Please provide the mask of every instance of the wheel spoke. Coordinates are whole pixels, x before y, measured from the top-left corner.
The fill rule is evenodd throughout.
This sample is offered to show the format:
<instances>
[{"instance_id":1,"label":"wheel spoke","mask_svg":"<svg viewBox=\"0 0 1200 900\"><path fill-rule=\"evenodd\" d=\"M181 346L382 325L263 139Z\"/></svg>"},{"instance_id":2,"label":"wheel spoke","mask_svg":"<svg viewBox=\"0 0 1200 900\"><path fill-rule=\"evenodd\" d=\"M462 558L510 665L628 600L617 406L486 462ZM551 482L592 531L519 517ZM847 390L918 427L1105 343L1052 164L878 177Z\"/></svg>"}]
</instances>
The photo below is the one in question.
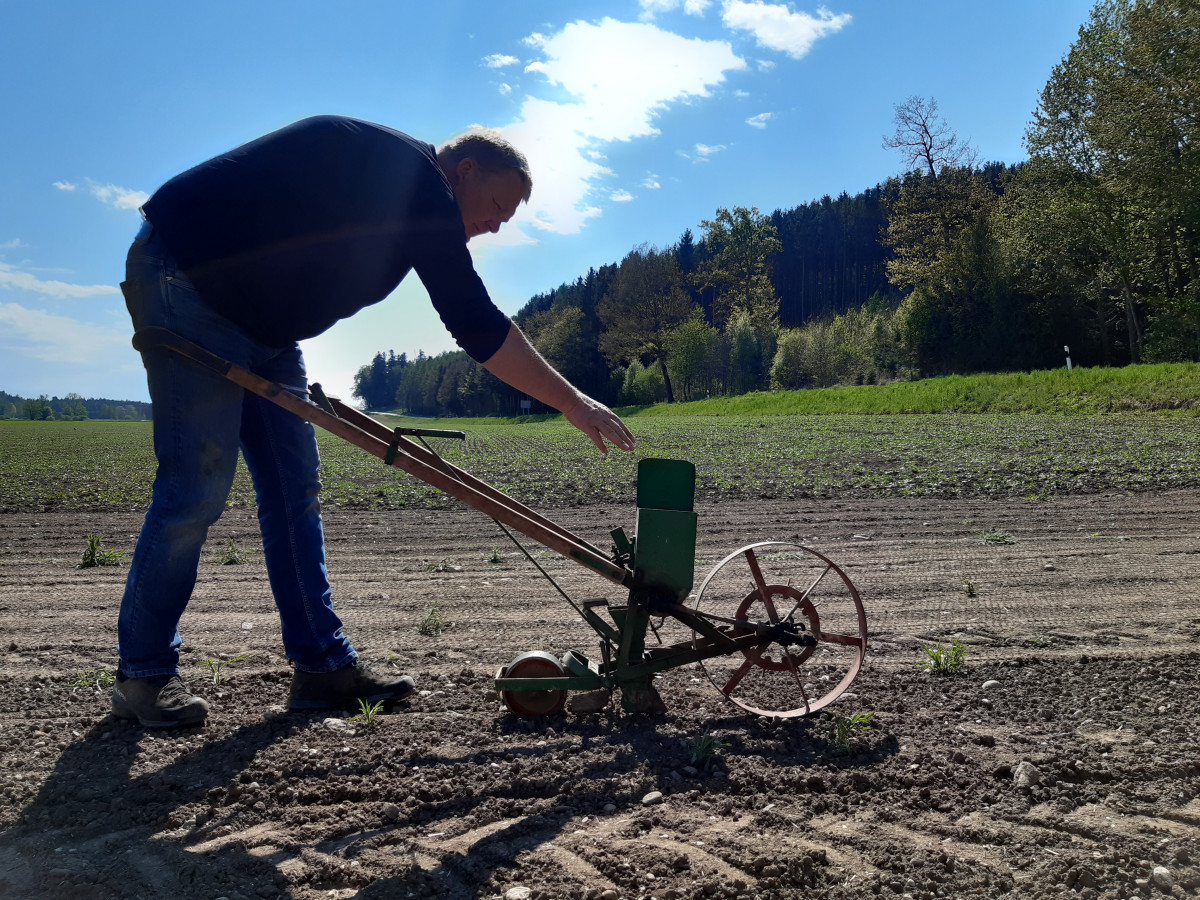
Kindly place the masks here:
<instances>
[{"instance_id":1,"label":"wheel spoke","mask_svg":"<svg viewBox=\"0 0 1200 900\"><path fill-rule=\"evenodd\" d=\"M796 602L787 617L787 621L791 621L793 617L812 592L824 578L826 574L833 569L833 565L829 564L813 581Z\"/></svg>"},{"instance_id":2,"label":"wheel spoke","mask_svg":"<svg viewBox=\"0 0 1200 900\"><path fill-rule=\"evenodd\" d=\"M761 656L763 647L755 647L746 653L746 658L733 675L721 690L726 696L730 695L745 676L758 661Z\"/></svg>"},{"instance_id":3,"label":"wheel spoke","mask_svg":"<svg viewBox=\"0 0 1200 900\"><path fill-rule=\"evenodd\" d=\"M770 591L763 576L756 556L753 549L746 549L745 557L750 568L761 599L766 609L771 623L776 625L780 620L777 611L771 598Z\"/></svg>"},{"instance_id":4,"label":"wheel spoke","mask_svg":"<svg viewBox=\"0 0 1200 900\"><path fill-rule=\"evenodd\" d=\"M788 667L794 678L797 687L804 702L805 714L810 713L810 703L802 682L796 663L791 654L785 647L784 650L784 657Z\"/></svg>"}]
</instances>

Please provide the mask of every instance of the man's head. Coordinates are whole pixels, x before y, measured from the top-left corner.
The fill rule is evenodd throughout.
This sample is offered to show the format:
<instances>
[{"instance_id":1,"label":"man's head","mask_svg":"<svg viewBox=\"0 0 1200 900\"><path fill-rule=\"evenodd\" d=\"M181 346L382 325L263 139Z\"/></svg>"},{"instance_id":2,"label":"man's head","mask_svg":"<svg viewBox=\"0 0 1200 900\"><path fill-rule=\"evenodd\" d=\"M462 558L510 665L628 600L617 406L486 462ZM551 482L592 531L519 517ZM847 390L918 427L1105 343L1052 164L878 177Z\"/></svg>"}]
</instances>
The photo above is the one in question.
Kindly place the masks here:
<instances>
[{"instance_id":1,"label":"man's head","mask_svg":"<svg viewBox=\"0 0 1200 900\"><path fill-rule=\"evenodd\" d=\"M461 212L467 239L485 232L493 233L512 217L520 203L529 199L533 185L528 164L524 156L496 132L482 129L470 131L450 141L438 151L438 161L450 182Z\"/></svg>"}]
</instances>

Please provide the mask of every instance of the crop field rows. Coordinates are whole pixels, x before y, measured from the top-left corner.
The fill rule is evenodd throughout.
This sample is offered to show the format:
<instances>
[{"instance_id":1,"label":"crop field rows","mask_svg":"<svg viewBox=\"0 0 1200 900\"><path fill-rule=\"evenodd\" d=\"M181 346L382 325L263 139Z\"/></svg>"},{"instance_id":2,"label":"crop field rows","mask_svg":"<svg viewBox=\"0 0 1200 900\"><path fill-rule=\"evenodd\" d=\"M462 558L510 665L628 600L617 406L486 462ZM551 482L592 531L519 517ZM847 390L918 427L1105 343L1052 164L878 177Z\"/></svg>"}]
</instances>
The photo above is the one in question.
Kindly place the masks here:
<instances>
[{"instance_id":1,"label":"crop field rows","mask_svg":"<svg viewBox=\"0 0 1200 900\"><path fill-rule=\"evenodd\" d=\"M696 581L734 549L765 538L817 548L843 568L862 594L871 639L865 667L846 694L819 716L773 724L733 708L694 665L668 671L657 683L667 714L565 713L536 723L507 714L491 686L496 668L528 650L597 652L595 636L485 516L414 490L408 477L326 443L326 531L336 606L360 654L381 667L418 674L420 695L367 726L344 713L288 714L283 708L289 676L248 493L211 530L195 596L183 620L182 673L214 706L206 727L154 735L107 716L117 608L127 566L76 568L90 533L128 560L143 513L137 480L150 475L145 426L98 428L87 450L87 486L73 490L70 432L0 427L0 439L19 458L38 437L41 454L0 488L0 895L30 899L143 897L318 900L406 896L498 900L523 887L536 900L901 897L1186 897L1200 889L1200 749L1194 713L1200 682L1200 523L1195 516L1195 441L1191 420L994 420L951 417L779 419L638 426L643 452L690 456L701 471ZM606 547L609 528L633 524L632 459L600 460L553 425L473 428L464 460L583 537ZM622 599L609 583L533 544L532 554L573 599ZM925 647L966 647L959 675L940 677L919 667ZM790 579L800 553L782 547L761 557L769 578ZM796 495L761 490L772 458L798 461L773 471ZM578 494L540 501L576 474L595 479ZM1053 471L1070 472L1050 490L1033 489ZM900 491L890 472L930 489ZM844 487L824 496L813 473ZM442 628L420 630L436 609ZM950 458L934 450L957 435Z\"/></svg>"},{"instance_id":2,"label":"crop field rows","mask_svg":"<svg viewBox=\"0 0 1200 900\"><path fill-rule=\"evenodd\" d=\"M868 611L873 667L909 667L919 646L963 638L975 658L1009 659L1034 650L1044 654L1134 655L1179 652L1200 641L1200 527L1191 512L1189 492L1179 492L1169 505L1112 496L1009 503L1000 508L986 501L924 501L903 511L871 502L767 501L701 505L696 584L728 551L765 537L816 547L836 562L856 584ZM592 651L593 633L489 520L473 511L331 511L327 513L328 555L339 611L365 653L378 659L422 647L436 651L440 641L415 633L423 613L436 604L453 623L463 645L446 653L484 668L506 662L508 648ZM61 670L111 665L124 567L80 571L75 564L87 530L106 526L109 545L131 552L140 520L136 514L50 514L26 521L0 520L0 606L10 610L38 598L42 612L35 618L7 621L5 633L22 648L45 646ZM196 597L185 618L186 659L250 652L257 661L286 665L252 510L231 510L212 531ZM539 563L575 601L620 592L571 562L525 541ZM559 512L558 520L599 544L608 528L628 524L633 511L621 505ZM245 550L246 564L221 565L221 548L231 539ZM68 628L75 632L67 645L45 638ZM769 579L773 563L768 555L762 563ZM748 520L762 530L749 534Z\"/></svg>"},{"instance_id":3,"label":"crop field rows","mask_svg":"<svg viewBox=\"0 0 1200 900\"><path fill-rule=\"evenodd\" d=\"M434 442L446 458L529 504L549 508L632 501L637 457L656 456L691 460L698 467L698 499L919 497L1042 498L1071 494L1200 487L1200 418L1111 417L885 416L824 415L814 416L635 418L629 422L639 441L637 456L614 453L602 459L561 420L516 425L485 420L470 424L465 446L455 441ZM4 423L0 423L0 511L141 509L148 502L154 463L148 423ZM435 490L386 467L375 458L321 432L325 505L357 508L444 507L450 502ZM253 487L240 464L229 504L253 505Z\"/></svg>"}]
</instances>

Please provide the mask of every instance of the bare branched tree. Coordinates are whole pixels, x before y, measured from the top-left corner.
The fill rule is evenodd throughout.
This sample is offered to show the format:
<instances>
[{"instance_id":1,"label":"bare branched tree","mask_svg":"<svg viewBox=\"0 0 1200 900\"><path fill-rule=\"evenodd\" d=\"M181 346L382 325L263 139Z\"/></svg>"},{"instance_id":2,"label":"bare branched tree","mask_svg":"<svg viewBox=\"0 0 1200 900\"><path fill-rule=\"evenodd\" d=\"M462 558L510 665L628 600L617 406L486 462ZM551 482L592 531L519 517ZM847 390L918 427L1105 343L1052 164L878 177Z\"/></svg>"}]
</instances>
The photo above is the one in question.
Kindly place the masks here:
<instances>
[{"instance_id":1,"label":"bare branched tree","mask_svg":"<svg viewBox=\"0 0 1200 900\"><path fill-rule=\"evenodd\" d=\"M957 168L973 166L976 161L976 154L969 144L960 140L958 136L940 116L936 99L913 96L894 106L896 129L892 136L883 138L883 148L900 150L904 154L906 165L911 169L920 168L936 181L945 167Z\"/></svg>"}]
</instances>

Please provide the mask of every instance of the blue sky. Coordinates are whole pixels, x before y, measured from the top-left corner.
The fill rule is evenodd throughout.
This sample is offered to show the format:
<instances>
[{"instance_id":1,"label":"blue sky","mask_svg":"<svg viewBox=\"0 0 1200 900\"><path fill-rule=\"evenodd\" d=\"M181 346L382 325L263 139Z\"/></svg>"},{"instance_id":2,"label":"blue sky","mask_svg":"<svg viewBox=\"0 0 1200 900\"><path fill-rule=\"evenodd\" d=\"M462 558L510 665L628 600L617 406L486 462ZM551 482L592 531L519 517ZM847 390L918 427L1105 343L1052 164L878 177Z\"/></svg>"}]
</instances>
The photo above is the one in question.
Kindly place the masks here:
<instances>
[{"instance_id":1,"label":"blue sky","mask_svg":"<svg viewBox=\"0 0 1200 900\"><path fill-rule=\"evenodd\" d=\"M384 123L436 144L476 123L500 129L530 157L535 183L533 199L499 235L471 241L476 265L501 309L512 314L532 296L621 257L637 244L668 245L723 206L757 206L764 212L874 185L902 168L898 153L881 148L881 136L892 131L893 106L914 94L937 99L944 117L987 161L1024 159L1022 134L1052 67L1064 56L1093 4L1076 0L1006 0L1002 2L851 0L820 6L756 0L612 0L608 2L381 2L377 0L178 3L0 0L0 86L5 122L0 148L0 389L25 396L79 394L147 400L140 360L129 344L129 323L119 291L126 249L139 224L137 205L162 182L193 164L306 115L337 112ZM354 371L378 350L434 353L453 348L414 274L390 298L304 344L311 377L347 397Z\"/></svg>"}]
</instances>

